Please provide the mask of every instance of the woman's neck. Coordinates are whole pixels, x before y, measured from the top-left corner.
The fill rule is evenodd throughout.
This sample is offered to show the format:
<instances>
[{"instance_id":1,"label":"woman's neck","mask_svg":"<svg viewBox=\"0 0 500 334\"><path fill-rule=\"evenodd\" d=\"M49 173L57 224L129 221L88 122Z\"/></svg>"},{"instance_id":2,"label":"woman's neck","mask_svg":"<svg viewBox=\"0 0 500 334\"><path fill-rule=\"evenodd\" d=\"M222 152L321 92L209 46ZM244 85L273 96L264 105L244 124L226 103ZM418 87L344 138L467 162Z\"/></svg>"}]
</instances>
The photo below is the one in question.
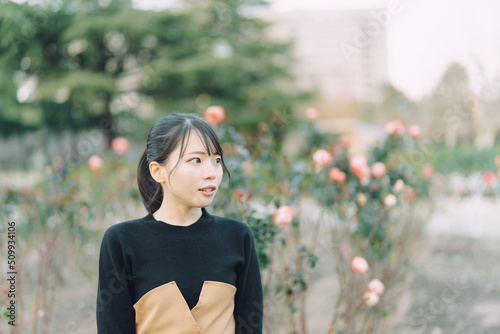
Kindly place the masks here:
<instances>
[{"instance_id":1,"label":"woman's neck","mask_svg":"<svg viewBox=\"0 0 500 334\"><path fill-rule=\"evenodd\" d=\"M192 207L190 208L173 207L169 207L163 202L159 209L153 213L153 216L156 220L165 222L171 225L184 226L188 226L198 221L202 214L201 208Z\"/></svg>"}]
</instances>

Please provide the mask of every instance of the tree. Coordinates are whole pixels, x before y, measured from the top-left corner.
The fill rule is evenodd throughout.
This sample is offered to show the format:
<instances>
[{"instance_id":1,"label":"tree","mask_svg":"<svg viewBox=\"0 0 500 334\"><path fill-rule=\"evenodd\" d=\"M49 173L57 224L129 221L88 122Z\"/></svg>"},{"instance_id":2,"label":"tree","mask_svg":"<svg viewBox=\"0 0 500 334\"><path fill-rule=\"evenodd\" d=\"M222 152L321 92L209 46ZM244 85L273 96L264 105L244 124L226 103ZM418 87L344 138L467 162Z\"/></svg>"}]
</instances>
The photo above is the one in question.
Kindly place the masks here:
<instances>
[{"instance_id":1,"label":"tree","mask_svg":"<svg viewBox=\"0 0 500 334\"><path fill-rule=\"evenodd\" d=\"M294 87L291 72L293 61L291 55L291 44L272 41L266 34L269 24L249 14L251 8L265 5L265 1L245 0L229 0L193 1L185 0L179 17L185 17L177 27L169 27L165 21L159 22L158 33L158 49L154 50L147 75L144 79L141 92L153 95L163 110L176 110L201 111L210 104L223 105L226 109L230 123L239 129L248 132L256 131L261 121L271 122L270 126L280 134L284 120L291 112L294 104L298 101L309 97L308 92L300 92Z\"/></svg>"},{"instance_id":2,"label":"tree","mask_svg":"<svg viewBox=\"0 0 500 334\"><path fill-rule=\"evenodd\" d=\"M461 136L465 138L471 135L471 111L470 104L467 103L467 98L472 96L469 86L469 79L465 68L461 65L457 63L453 63L448 67L436 88L431 98L433 113L433 126L432 131L434 134L435 139L443 137L446 146L453 147L457 144L458 138Z\"/></svg>"},{"instance_id":3,"label":"tree","mask_svg":"<svg viewBox=\"0 0 500 334\"><path fill-rule=\"evenodd\" d=\"M56 133L68 129L75 131L98 126L106 135L108 145L117 133L127 132L124 122L136 124L133 129L143 133L158 116L177 111L202 112L208 105L224 105L230 122L240 129L254 132L260 122L267 121L278 134L283 132L294 103L309 96L307 92L301 92L294 88L291 70L290 43L276 43L265 36L268 24L249 14L249 9L263 5L264 1L244 0L217 0L200 2L184 1L180 8L162 11L147 11L133 8L129 0L112 0L106 5L100 5L98 0L82 2L71 0L56 2L46 0L35 6L25 4L1 3L0 31L12 34L39 16L41 22L33 27L29 40L19 42L14 49L5 37L0 37L0 64L6 64L0 85L7 86L14 73L21 78L15 88L18 92L31 84L32 95L16 100L13 88L1 97L11 102L4 105L10 109L2 117L27 128L26 123L12 115L30 111L39 124L33 123L31 128L44 127ZM157 112L147 112L148 108Z\"/></svg>"}]
</instances>

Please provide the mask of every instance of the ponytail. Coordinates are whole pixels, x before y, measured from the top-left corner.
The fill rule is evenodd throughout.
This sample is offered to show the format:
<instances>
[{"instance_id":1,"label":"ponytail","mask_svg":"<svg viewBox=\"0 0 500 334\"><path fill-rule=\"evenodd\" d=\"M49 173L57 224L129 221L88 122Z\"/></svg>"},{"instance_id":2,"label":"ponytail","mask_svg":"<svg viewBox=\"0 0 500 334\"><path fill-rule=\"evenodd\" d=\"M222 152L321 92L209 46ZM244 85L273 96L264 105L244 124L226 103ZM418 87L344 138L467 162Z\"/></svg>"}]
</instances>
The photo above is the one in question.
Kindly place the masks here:
<instances>
[{"instance_id":1,"label":"ponytail","mask_svg":"<svg viewBox=\"0 0 500 334\"><path fill-rule=\"evenodd\" d=\"M157 211L160 207L163 199L163 192L160 183L156 182L152 177L150 173L149 167L149 163L147 160L147 148L142 155L140 159L138 167L137 178L138 186L141 198L144 205L148 212L153 212Z\"/></svg>"}]
</instances>

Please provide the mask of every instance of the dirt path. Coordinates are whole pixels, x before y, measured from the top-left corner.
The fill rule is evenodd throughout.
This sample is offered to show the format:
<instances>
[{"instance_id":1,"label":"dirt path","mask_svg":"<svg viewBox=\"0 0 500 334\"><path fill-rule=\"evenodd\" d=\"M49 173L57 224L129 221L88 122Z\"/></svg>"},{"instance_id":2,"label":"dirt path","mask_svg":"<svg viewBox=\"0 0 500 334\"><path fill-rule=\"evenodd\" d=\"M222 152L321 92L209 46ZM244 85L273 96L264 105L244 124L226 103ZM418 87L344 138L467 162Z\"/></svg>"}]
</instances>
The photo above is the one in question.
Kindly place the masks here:
<instances>
[{"instance_id":1,"label":"dirt path","mask_svg":"<svg viewBox=\"0 0 500 334\"><path fill-rule=\"evenodd\" d=\"M418 333L441 334L500 334L500 202L482 198L470 198L461 200L453 199L443 199L438 202L438 209L429 223L427 229L429 243L426 251L412 272L408 282L408 289L402 297L399 307L399 319L394 327L393 334L411 334Z\"/></svg>"}]
</instances>

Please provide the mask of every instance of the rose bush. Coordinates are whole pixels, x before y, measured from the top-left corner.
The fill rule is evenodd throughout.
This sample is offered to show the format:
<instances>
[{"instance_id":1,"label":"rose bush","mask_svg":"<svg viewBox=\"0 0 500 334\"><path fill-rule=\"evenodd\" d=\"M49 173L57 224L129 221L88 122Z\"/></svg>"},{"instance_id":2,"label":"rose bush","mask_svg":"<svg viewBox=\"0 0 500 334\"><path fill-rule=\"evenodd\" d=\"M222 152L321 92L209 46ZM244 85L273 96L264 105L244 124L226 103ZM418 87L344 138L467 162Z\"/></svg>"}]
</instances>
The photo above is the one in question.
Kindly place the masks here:
<instances>
[{"instance_id":1,"label":"rose bush","mask_svg":"<svg viewBox=\"0 0 500 334\"><path fill-rule=\"evenodd\" d=\"M388 137L365 154L350 155L348 139L318 132L312 125L311 109L307 110L298 130L306 142L304 149L291 156L285 154L275 142L269 125L261 125L260 137L252 138L253 152L247 151L244 138L222 122L216 126L219 136L229 150L226 159L233 176L228 194L220 193L213 205L217 212L244 220L252 228L262 269L265 298L265 328L268 333L307 333L307 297L314 282L314 273L321 258L329 260L336 273L332 280L339 282L340 290L331 292L337 296L329 328L324 328L325 332L370 333L381 328L385 314L393 310L398 297L390 292L397 289L409 267L411 241L419 236L423 225L433 208L428 199L432 165L427 165L421 174L422 166L410 162L418 138L415 125L406 135L401 121L394 121L387 125ZM238 194L245 188L252 192L252 200L241 200ZM362 321L371 314L370 322Z\"/></svg>"},{"instance_id":2,"label":"rose bush","mask_svg":"<svg viewBox=\"0 0 500 334\"><path fill-rule=\"evenodd\" d=\"M336 282L331 303L330 326L323 329L325 333L369 333L384 331L384 319L394 311L398 288L402 284L411 259L410 250L432 208L427 199L432 172L410 162L416 139L404 131L404 125L398 120L387 126L387 138L362 155L351 155L349 138L319 132L312 123L318 115L310 109L303 120L297 122L297 130L306 143L292 156L285 153L274 137L273 127L262 122L258 135L249 142L232 127L224 123L224 108L215 106L207 108L204 115L214 126L224 147L226 164L231 173L231 182L224 180L211 208L214 213L244 221L252 230L261 267L265 300L265 333L304 333L308 331L308 297L319 273L327 266L334 274L329 278ZM66 162L45 167L43 180L32 189L3 189L0 195L6 206L2 218L23 215L19 238L20 254L38 264L19 271L24 285L33 287L33 291L19 298L26 315L22 323L30 327L35 322L41 326L48 326L51 312L50 301L58 293L56 288L69 278L67 273L78 269L95 278L100 236L109 225L141 215L143 211L135 180L136 165L125 165L122 159L130 144L124 137L113 140L113 150L102 156L92 155L82 166L71 166Z\"/></svg>"}]
</instances>

